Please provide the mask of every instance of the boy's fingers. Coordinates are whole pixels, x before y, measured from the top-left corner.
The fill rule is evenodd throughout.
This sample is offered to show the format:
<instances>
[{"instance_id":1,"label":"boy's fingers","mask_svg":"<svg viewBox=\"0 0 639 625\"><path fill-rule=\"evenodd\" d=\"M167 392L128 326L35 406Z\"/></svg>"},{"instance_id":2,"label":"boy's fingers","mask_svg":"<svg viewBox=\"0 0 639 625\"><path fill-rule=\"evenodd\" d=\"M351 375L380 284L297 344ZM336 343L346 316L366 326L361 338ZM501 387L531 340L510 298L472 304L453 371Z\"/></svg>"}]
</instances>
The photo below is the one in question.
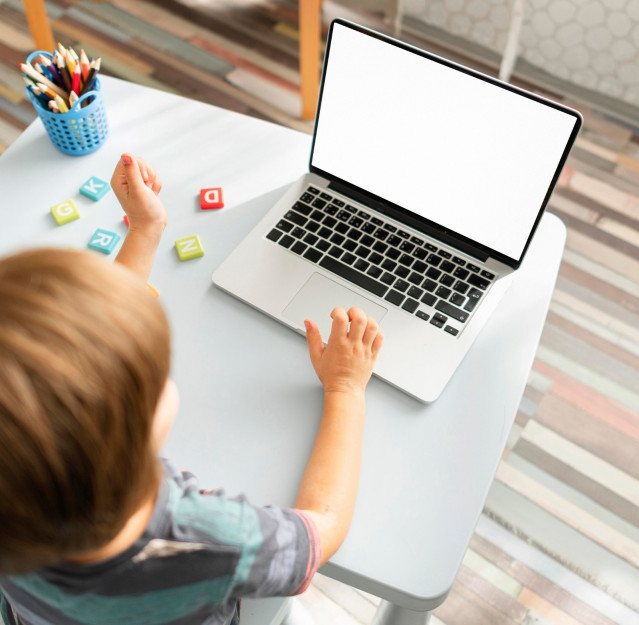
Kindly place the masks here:
<instances>
[{"instance_id":1,"label":"boy's fingers","mask_svg":"<svg viewBox=\"0 0 639 625\"><path fill-rule=\"evenodd\" d=\"M384 337L383 333L381 331L376 334L371 347L371 351L374 358L376 359L379 352L381 348L383 343Z\"/></svg>"},{"instance_id":2,"label":"boy's fingers","mask_svg":"<svg viewBox=\"0 0 639 625\"><path fill-rule=\"evenodd\" d=\"M348 314L351 323L350 328L349 335L353 340L360 341L363 339L367 324L367 317L361 308L355 307L349 308Z\"/></svg>"},{"instance_id":3,"label":"boy's fingers","mask_svg":"<svg viewBox=\"0 0 639 625\"><path fill-rule=\"evenodd\" d=\"M335 339L346 336L348 329L349 319L345 310L341 307L335 307L330 315L333 320L329 339Z\"/></svg>"},{"instance_id":4,"label":"boy's fingers","mask_svg":"<svg viewBox=\"0 0 639 625\"><path fill-rule=\"evenodd\" d=\"M372 317L368 315L367 320L366 328L364 332L363 341L364 345L372 345L374 340L379 332L379 327L376 320Z\"/></svg>"},{"instance_id":5,"label":"boy's fingers","mask_svg":"<svg viewBox=\"0 0 639 625\"><path fill-rule=\"evenodd\" d=\"M124 165L124 173L131 192L139 192L145 186L140 169L140 167L136 159L132 156L128 154L123 154L121 160Z\"/></svg>"},{"instance_id":6,"label":"boy's fingers","mask_svg":"<svg viewBox=\"0 0 639 625\"><path fill-rule=\"evenodd\" d=\"M306 330L306 336L311 360L314 361L320 357L324 347L319 330L319 329L315 323L309 320L305 320L304 323Z\"/></svg>"}]
</instances>

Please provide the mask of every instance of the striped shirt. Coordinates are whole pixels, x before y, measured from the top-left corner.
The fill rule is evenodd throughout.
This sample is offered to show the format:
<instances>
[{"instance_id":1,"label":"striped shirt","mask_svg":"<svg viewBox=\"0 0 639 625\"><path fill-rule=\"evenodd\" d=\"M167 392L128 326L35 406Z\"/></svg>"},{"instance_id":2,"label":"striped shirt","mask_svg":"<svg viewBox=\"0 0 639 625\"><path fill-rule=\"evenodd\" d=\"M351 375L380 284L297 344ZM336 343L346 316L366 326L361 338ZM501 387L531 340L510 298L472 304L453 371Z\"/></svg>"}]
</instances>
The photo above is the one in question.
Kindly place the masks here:
<instances>
[{"instance_id":1,"label":"striped shirt","mask_svg":"<svg viewBox=\"0 0 639 625\"><path fill-rule=\"evenodd\" d=\"M206 492L198 490L197 482L191 474L176 470L165 462L166 475L146 531L129 549L112 558L88 565L65 563L25 575L0 577L0 612L7 625L219 625L237 622L236 612L238 599L244 597L284 596L298 594L306 589L319 564L320 544L314 523L301 512L273 507L254 507L244 497L227 498L222 491Z\"/></svg>"}]
</instances>

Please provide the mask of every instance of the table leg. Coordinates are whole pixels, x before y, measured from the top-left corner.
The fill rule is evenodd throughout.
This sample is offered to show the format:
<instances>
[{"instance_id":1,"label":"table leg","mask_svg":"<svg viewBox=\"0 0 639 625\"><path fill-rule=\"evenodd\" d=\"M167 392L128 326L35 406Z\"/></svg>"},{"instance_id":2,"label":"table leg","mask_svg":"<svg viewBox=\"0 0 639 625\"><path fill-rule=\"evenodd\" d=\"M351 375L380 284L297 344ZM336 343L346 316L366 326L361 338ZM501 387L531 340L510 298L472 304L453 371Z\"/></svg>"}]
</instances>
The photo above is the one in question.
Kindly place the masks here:
<instances>
[{"instance_id":1,"label":"table leg","mask_svg":"<svg viewBox=\"0 0 639 625\"><path fill-rule=\"evenodd\" d=\"M431 612L419 612L400 607L384 600L382 600L376 612L371 625L425 625L430 621Z\"/></svg>"},{"instance_id":2,"label":"table leg","mask_svg":"<svg viewBox=\"0 0 639 625\"><path fill-rule=\"evenodd\" d=\"M320 73L321 8L321 0L299 0L299 56L301 83L301 92L302 106L301 117L306 120L314 118L319 89Z\"/></svg>"},{"instance_id":3,"label":"table leg","mask_svg":"<svg viewBox=\"0 0 639 625\"><path fill-rule=\"evenodd\" d=\"M37 49L45 51L52 52L55 47L52 31L46 12L44 0L23 0L26 15L29 27Z\"/></svg>"}]
</instances>

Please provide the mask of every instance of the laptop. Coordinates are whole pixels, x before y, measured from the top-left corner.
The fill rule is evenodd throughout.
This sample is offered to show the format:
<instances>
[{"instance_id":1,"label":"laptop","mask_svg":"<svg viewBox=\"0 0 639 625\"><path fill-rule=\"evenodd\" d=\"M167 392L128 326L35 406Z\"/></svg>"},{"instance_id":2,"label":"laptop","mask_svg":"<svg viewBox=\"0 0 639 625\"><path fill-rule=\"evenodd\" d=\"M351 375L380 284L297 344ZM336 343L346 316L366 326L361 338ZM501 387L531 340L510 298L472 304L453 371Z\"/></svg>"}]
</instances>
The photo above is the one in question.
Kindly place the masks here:
<instances>
[{"instance_id":1,"label":"laptop","mask_svg":"<svg viewBox=\"0 0 639 625\"><path fill-rule=\"evenodd\" d=\"M215 285L304 335L304 319L311 318L319 325L324 341L329 337L332 308L358 306L378 321L386 337L373 374L424 403L436 400L505 293L523 259L582 122L579 112L349 21L337 19L330 24L311 151L309 172L297 180L212 275Z\"/></svg>"}]
</instances>

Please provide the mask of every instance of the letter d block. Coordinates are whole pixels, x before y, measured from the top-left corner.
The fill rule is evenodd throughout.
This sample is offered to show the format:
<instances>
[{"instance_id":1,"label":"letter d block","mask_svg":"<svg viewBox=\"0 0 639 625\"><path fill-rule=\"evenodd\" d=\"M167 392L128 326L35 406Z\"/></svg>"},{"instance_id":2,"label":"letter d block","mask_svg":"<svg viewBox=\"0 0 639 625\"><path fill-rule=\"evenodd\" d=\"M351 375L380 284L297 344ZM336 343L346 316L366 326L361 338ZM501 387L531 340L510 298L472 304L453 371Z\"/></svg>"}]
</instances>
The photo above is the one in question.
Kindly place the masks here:
<instances>
[{"instance_id":1,"label":"letter d block","mask_svg":"<svg viewBox=\"0 0 639 625\"><path fill-rule=\"evenodd\" d=\"M91 238L88 244L88 247L106 254L110 254L112 252L120 238L118 234L104 229L97 229Z\"/></svg>"},{"instance_id":2,"label":"letter d block","mask_svg":"<svg viewBox=\"0 0 639 625\"><path fill-rule=\"evenodd\" d=\"M176 240L175 245L180 261L185 261L197 258L205 255L198 235L191 236Z\"/></svg>"},{"instance_id":3,"label":"letter d block","mask_svg":"<svg viewBox=\"0 0 639 625\"><path fill-rule=\"evenodd\" d=\"M224 207L222 188L216 188L200 189L200 205L202 210L211 209L218 209Z\"/></svg>"},{"instance_id":4,"label":"letter d block","mask_svg":"<svg viewBox=\"0 0 639 625\"><path fill-rule=\"evenodd\" d=\"M67 201L59 203L51 207L50 210L58 226L63 225L79 218L80 214L73 200L67 200Z\"/></svg>"},{"instance_id":5,"label":"letter d block","mask_svg":"<svg viewBox=\"0 0 639 625\"><path fill-rule=\"evenodd\" d=\"M100 179L99 177L92 176L81 186L79 190L81 194L95 201L99 200L109 191L110 187L109 183Z\"/></svg>"}]
</instances>

